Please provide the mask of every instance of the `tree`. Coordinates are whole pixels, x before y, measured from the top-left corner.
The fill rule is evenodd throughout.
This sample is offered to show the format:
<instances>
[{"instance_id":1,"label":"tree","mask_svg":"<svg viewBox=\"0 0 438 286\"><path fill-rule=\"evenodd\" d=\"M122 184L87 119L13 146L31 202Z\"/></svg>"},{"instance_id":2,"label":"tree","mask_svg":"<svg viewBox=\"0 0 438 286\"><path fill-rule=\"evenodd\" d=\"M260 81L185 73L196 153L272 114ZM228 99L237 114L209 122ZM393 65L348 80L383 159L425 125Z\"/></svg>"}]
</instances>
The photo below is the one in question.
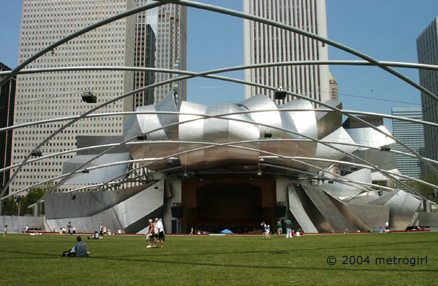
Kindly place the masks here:
<instances>
[{"instance_id":1,"label":"tree","mask_svg":"<svg viewBox=\"0 0 438 286\"><path fill-rule=\"evenodd\" d=\"M436 202L438 202L437 197L437 188L414 181L407 181L406 184L417 191L422 195L429 200ZM420 178L420 179L424 181L432 184L437 185L438 181L438 177L437 174L429 174L424 177Z\"/></svg>"},{"instance_id":2,"label":"tree","mask_svg":"<svg viewBox=\"0 0 438 286\"><path fill-rule=\"evenodd\" d=\"M2 201L3 205L3 215L17 215L18 213L18 206L14 198L12 197L8 197L10 198L5 199Z\"/></svg>"},{"instance_id":3,"label":"tree","mask_svg":"<svg viewBox=\"0 0 438 286\"><path fill-rule=\"evenodd\" d=\"M16 198L12 197L6 198L8 199L3 200L3 215L19 215L32 214L33 210L29 206L35 203L42 197L43 197L46 191L51 188L51 185L46 184L41 188L34 188L29 191L25 196L21 196L18 202ZM41 208L41 214L44 214L44 203L42 203ZM20 205L20 214L18 214L19 207Z\"/></svg>"},{"instance_id":4,"label":"tree","mask_svg":"<svg viewBox=\"0 0 438 286\"><path fill-rule=\"evenodd\" d=\"M33 211L29 206L35 203L42 197L43 197L46 191L44 189L40 188L33 188L32 190L28 192L26 196L23 196L21 203L21 210L22 214L32 214ZM42 206L41 213L44 214L44 204L42 204Z\"/></svg>"}]
</instances>

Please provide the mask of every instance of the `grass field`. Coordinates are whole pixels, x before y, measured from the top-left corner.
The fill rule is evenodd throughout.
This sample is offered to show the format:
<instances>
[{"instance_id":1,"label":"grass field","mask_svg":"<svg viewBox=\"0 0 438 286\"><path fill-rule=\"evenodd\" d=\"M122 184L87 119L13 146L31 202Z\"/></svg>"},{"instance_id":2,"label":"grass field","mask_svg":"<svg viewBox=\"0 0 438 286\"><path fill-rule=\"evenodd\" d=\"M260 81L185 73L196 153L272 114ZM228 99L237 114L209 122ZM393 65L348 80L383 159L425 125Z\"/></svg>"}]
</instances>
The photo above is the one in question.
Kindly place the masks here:
<instances>
[{"instance_id":1,"label":"grass field","mask_svg":"<svg viewBox=\"0 0 438 286\"><path fill-rule=\"evenodd\" d=\"M53 284L76 285L273 285L438 285L438 233L392 233L390 234L352 234L310 235L289 239L274 237L270 239L263 239L259 236L166 236L165 248L147 249L144 236L118 236L106 237L102 240L84 240L91 254L91 258L79 258L61 257L62 252L71 248L76 242L75 236L45 234L41 236L31 236L27 234L10 234L0 237L0 285L42 285Z\"/></svg>"}]
</instances>

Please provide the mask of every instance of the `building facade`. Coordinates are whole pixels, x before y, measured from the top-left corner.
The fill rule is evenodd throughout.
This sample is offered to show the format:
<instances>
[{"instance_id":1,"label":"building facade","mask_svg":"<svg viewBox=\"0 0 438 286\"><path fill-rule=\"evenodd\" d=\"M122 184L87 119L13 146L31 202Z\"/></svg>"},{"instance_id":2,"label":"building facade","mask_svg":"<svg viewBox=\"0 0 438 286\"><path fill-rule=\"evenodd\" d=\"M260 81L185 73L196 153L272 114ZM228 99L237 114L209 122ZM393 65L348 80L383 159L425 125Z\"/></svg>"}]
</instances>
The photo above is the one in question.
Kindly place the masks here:
<instances>
[{"instance_id":1,"label":"building facade","mask_svg":"<svg viewBox=\"0 0 438 286\"><path fill-rule=\"evenodd\" d=\"M151 26L145 22L144 13L137 14L136 30L135 53L135 60L134 62L136 67L148 67L155 68L155 57L156 39L155 34ZM134 90L155 83L155 72L135 72L134 81ZM140 106L152 104L155 102L154 97L154 87L135 94L134 99L134 108Z\"/></svg>"},{"instance_id":2,"label":"building facade","mask_svg":"<svg viewBox=\"0 0 438 286\"><path fill-rule=\"evenodd\" d=\"M0 128L11 126L14 120L14 105L16 89L16 75L7 82L1 86L0 93L0 106L1 110L0 123ZM4 168L11 165L12 140L13 134L12 130L7 131L0 133L0 168ZM6 171L1 173L0 180L0 186L3 186L9 178L10 172ZM0 71L7 71L12 69L0 62ZM2 78L0 75L0 80Z\"/></svg>"},{"instance_id":3,"label":"building facade","mask_svg":"<svg viewBox=\"0 0 438 286\"><path fill-rule=\"evenodd\" d=\"M80 115L90 109L90 103L83 102L81 95L87 91L97 96L96 106L116 97L131 91L133 87L133 71L104 71L73 71L25 74L17 76L17 92L15 100L15 112L14 125L24 124L49 119ZM103 0L97 1L77 0L73 1L53 0L23 0L19 50L19 65L40 50L66 36L97 22L135 7L135 2L131 0ZM60 46L31 63L27 68L50 68L76 66L134 66L135 15L108 24L74 39ZM127 117L115 115L91 118L74 123L56 136L40 150L43 156L59 153L43 160L28 164L19 172L10 186L8 190L16 191L61 174L62 160L72 158L76 153L61 153L75 148L77 136L91 135L100 136L117 136L123 134L123 124ZM14 130L12 162L16 165L24 159L47 137L69 121L45 123ZM132 97L128 97L95 112L99 113L133 111Z\"/></svg>"},{"instance_id":4,"label":"building facade","mask_svg":"<svg viewBox=\"0 0 438 286\"><path fill-rule=\"evenodd\" d=\"M244 61L245 65L264 63L272 63L298 61L328 60L328 47L324 44L301 35L256 22L244 20ZM300 66L283 66L266 68L250 69L245 70L245 80L282 89L312 98L323 102L330 100L329 73L328 66L304 65ZM315 0L303 1L297 0L287 1L265 0L244 0L244 12L253 15L283 23L323 37L327 37L326 9L325 0ZM245 86L245 98L249 98L258 94L268 94L272 99L275 95L271 90L250 86ZM293 100L292 96L288 95L285 102Z\"/></svg>"},{"instance_id":5,"label":"building facade","mask_svg":"<svg viewBox=\"0 0 438 286\"><path fill-rule=\"evenodd\" d=\"M336 80L330 72L330 78L329 82L330 86L330 100L337 101L338 101L338 85L336 81Z\"/></svg>"},{"instance_id":6,"label":"building facade","mask_svg":"<svg viewBox=\"0 0 438 286\"><path fill-rule=\"evenodd\" d=\"M419 63L427 64L438 65L438 16L432 22L420 35L417 39L417 54ZM438 160L438 132L437 128L430 126L424 126L424 142L425 146L424 153L426 157L434 160ZM435 123L438 123L438 113L437 102L422 93L421 100L422 98L422 104L423 120ZM438 96L438 75L435 71L423 69L419 71L420 84L434 94Z\"/></svg>"},{"instance_id":7,"label":"building facade","mask_svg":"<svg viewBox=\"0 0 438 286\"><path fill-rule=\"evenodd\" d=\"M187 7L169 3L137 14L137 28L140 25L149 25L151 29L148 33L154 33L155 37L155 62L154 67L164 69L186 70L187 38ZM153 103L152 99L149 95L149 103L144 103L143 105L160 102L165 96L171 92L178 92L178 101L183 101L187 99L186 90L186 81L176 82L157 87L153 90ZM150 81L154 76L154 81L158 83L171 79L178 76L178 73L158 73L149 76ZM144 53L148 51L141 48L141 45L147 45L142 38L145 36L137 34L137 48ZM137 1L137 5L141 6L152 2L152 0L145 0L141 1ZM136 82L136 88L147 85L147 81L142 82L138 80L138 87ZM145 67L147 65L136 65Z\"/></svg>"},{"instance_id":8,"label":"building facade","mask_svg":"<svg viewBox=\"0 0 438 286\"><path fill-rule=\"evenodd\" d=\"M424 138L423 125L421 124L398 120L393 120L393 132L395 137L410 148L417 152L424 148ZM397 154L397 169L404 175L416 178L421 177L421 168L418 159ZM422 120L422 111L421 107L409 107L405 108L392 108L391 115L404 117L413 119ZM408 153L411 153L406 148L399 144L397 144L397 151Z\"/></svg>"}]
</instances>

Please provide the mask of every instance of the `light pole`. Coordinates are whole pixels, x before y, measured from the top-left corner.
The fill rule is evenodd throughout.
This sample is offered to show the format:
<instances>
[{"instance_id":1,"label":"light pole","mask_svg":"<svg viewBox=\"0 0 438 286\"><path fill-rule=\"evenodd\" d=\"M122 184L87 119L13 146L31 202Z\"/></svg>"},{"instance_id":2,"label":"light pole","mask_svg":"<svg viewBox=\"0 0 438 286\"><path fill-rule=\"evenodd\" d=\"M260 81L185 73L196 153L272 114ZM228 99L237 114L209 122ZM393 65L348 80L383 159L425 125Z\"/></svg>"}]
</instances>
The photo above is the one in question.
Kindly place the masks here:
<instances>
[{"instance_id":1,"label":"light pole","mask_svg":"<svg viewBox=\"0 0 438 286\"><path fill-rule=\"evenodd\" d=\"M18 216L20 216L20 206L21 196L17 196L16 198L16 202L18 205Z\"/></svg>"}]
</instances>

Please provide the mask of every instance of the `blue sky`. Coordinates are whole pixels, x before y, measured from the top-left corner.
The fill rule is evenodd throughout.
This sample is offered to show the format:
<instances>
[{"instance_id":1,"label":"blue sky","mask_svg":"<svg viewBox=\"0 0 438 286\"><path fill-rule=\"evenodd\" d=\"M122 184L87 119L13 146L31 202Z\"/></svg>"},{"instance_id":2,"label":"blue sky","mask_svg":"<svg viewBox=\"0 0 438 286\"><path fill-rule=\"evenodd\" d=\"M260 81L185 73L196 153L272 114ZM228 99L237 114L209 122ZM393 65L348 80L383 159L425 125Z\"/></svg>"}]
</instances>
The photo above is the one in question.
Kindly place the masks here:
<instances>
[{"instance_id":1,"label":"blue sky","mask_svg":"<svg viewBox=\"0 0 438 286\"><path fill-rule=\"evenodd\" d=\"M327 0L327 22L329 39L342 43L379 60L407 62L417 62L416 39L438 14L438 0L433 0ZM243 23L241 19L196 9L188 8L188 60L187 69L191 71L202 71L225 67L243 65ZM420 106L421 100L420 92L393 76L374 67L334 66L329 68L337 81L339 89L339 100L343 102L344 109L365 111L390 114L392 107ZM0 39L0 61L13 68L17 65L20 24L21 16L21 0L0 0ZM188 101L209 105L229 101L238 102L244 99L243 86L226 82L202 79L188 80ZM197 1L242 11L242 0L199 0ZM354 60L358 58L329 46L329 58L333 60ZM418 82L418 70L398 69L404 74ZM243 79L243 71L225 75ZM389 120L384 123L391 129Z\"/></svg>"}]
</instances>

